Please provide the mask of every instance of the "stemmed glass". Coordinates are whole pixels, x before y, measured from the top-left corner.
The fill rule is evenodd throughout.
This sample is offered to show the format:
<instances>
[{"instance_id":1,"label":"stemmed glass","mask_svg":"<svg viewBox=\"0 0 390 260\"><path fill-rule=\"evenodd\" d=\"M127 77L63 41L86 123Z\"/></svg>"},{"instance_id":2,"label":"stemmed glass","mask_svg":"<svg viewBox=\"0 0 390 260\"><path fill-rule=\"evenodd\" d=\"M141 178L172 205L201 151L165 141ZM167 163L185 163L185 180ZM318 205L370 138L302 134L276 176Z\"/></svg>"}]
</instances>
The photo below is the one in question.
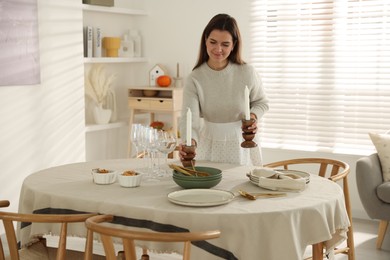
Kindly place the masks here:
<instances>
[{"instance_id":1,"label":"stemmed glass","mask_svg":"<svg viewBox=\"0 0 390 260\"><path fill-rule=\"evenodd\" d=\"M173 152L175 150L177 143L177 139L174 133L166 131L162 130L158 131L158 136L157 147L158 151L164 154L165 162L166 167L168 164L167 158L169 153ZM161 170L162 174L162 176L168 176L168 170Z\"/></svg>"},{"instance_id":2,"label":"stemmed glass","mask_svg":"<svg viewBox=\"0 0 390 260\"><path fill-rule=\"evenodd\" d=\"M147 179L152 180L157 180L156 176L159 172L159 166L157 162L156 164L156 155L158 151L157 149L158 137L158 130L150 127L145 127L144 136L143 141L144 139L144 143L147 153L150 157L149 178Z\"/></svg>"},{"instance_id":3,"label":"stemmed glass","mask_svg":"<svg viewBox=\"0 0 390 260\"><path fill-rule=\"evenodd\" d=\"M142 158L142 168L148 168L148 160L146 159L148 155L146 150L147 146L146 140L146 136L145 134L147 130L147 127L141 124L132 124L131 131L131 136L130 134L131 141L134 145L136 150L136 157L138 158Z\"/></svg>"},{"instance_id":4,"label":"stemmed glass","mask_svg":"<svg viewBox=\"0 0 390 260\"><path fill-rule=\"evenodd\" d=\"M131 129L130 139L131 143L135 146L136 153L136 157L140 156L139 155L139 149L141 146L141 135L142 127L144 127L140 124L132 124Z\"/></svg>"}]
</instances>

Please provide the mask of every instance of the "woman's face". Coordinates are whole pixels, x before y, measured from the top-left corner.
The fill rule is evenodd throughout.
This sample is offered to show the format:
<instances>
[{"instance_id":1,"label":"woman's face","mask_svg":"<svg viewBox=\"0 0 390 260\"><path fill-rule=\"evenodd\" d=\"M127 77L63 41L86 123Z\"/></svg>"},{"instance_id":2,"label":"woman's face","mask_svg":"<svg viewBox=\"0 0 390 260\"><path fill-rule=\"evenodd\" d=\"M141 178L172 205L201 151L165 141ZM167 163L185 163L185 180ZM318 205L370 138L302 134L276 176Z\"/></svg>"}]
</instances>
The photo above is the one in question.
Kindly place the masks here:
<instances>
[{"instance_id":1,"label":"woman's face","mask_svg":"<svg viewBox=\"0 0 390 260\"><path fill-rule=\"evenodd\" d=\"M226 63L229 56L234 47L232 35L227 31L219 30L213 30L210 34L206 40L206 46L207 52L209 56L209 62L216 64L221 63L225 64Z\"/></svg>"}]
</instances>

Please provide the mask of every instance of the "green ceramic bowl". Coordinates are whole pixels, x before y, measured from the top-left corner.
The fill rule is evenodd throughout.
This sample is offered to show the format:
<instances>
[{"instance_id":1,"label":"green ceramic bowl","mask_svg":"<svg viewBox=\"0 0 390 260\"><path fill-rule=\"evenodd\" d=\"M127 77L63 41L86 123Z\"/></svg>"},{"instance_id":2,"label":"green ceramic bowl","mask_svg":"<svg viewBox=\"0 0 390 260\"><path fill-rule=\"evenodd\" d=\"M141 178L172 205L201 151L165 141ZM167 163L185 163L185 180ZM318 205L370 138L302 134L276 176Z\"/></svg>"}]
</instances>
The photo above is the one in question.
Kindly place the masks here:
<instances>
[{"instance_id":1,"label":"green ceramic bowl","mask_svg":"<svg viewBox=\"0 0 390 260\"><path fill-rule=\"evenodd\" d=\"M221 181L222 177L222 171L219 169L208 167L196 166L195 169L199 171L206 172L210 174L210 176L201 177L193 176L188 176L179 172L175 171L173 171L173 179L177 185L178 184L181 187L186 189L197 188L210 188L215 186Z\"/></svg>"},{"instance_id":2,"label":"green ceramic bowl","mask_svg":"<svg viewBox=\"0 0 390 260\"><path fill-rule=\"evenodd\" d=\"M206 172L210 174L209 176L202 176L204 177L196 176L189 176L175 170L173 172L173 176L184 180L197 180L195 181L204 180L210 180L222 177L222 172L220 169L209 167L197 166L196 165L195 170L203 172Z\"/></svg>"},{"instance_id":3,"label":"green ceramic bowl","mask_svg":"<svg viewBox=\"0 0 390 260\"><path fill-rule=\"evenodd\" d=\"M204 180L200 181L192 180L184 180L173 177L174 182L181 187L185 189L202 188L211 188L217 185L222 179L222 175L221 177L213 180Z\"/></svg>"},{"instance_id":4,"label":"green ceramic bowl","mask_svg":"<svg viewBox=\"0 0 390 260\"><path fill-rule=\"evenodd\" d=\"M183 175L179 174L173 174L173 177L184 180L203 181L213 180L216 179L221 178L222 174L202 177L195 177Z\"/></svg>"}]
</instances>

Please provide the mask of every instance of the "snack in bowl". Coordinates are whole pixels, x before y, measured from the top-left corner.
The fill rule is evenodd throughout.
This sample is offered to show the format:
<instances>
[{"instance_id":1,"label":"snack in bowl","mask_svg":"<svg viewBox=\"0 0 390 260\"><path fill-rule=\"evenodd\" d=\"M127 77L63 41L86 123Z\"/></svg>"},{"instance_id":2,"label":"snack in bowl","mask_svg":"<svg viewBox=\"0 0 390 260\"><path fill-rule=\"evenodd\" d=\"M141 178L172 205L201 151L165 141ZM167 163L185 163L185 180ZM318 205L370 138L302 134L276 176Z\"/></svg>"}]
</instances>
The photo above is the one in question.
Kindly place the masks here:
<instances>
[{"instance_id":1,"label":"snack in bowl","mask_svg":"<svg viewBox=\"0 0 390 260\"><path fill-rule=\"evenodd\" d=\"M115 171L102 168L95 168L97 169L92 169L93 181L97 184L111 184L115 182L116 178L116 173Z\"/></svg>"},{"instance_id":2,"label":"snack in bowl","mask_svg":"<svg viewBox=\"0 0 390 260\"><path fill-rule=\"evenodd\" d=\"M110 171L106 169L102 168L98 168L95 170L99 173L109 173Z\"/></svg>"},{"instance_id":3,"label":"snack in bowl","mask_svg":"<svg viewBox=\"0 0 390 260\"><path fill-rule=\"evenodd\" d=\"M118 174L118 178L120 186L125 187L137 187L140 185L142 177L142 174L137 172L133 170L126 170L121 172Z\"/></svg>"},{"instance_id":4,"label":"snack in bowl","mask_svg":"<svg viewBox=\"0 0 390 260\"><path fill-rule=\"evenodd\" d=\"M134 171L128 170L130 171L125 171L121 174L124 176L134 176L138 174Z\"/></svg>"}]
</instances>

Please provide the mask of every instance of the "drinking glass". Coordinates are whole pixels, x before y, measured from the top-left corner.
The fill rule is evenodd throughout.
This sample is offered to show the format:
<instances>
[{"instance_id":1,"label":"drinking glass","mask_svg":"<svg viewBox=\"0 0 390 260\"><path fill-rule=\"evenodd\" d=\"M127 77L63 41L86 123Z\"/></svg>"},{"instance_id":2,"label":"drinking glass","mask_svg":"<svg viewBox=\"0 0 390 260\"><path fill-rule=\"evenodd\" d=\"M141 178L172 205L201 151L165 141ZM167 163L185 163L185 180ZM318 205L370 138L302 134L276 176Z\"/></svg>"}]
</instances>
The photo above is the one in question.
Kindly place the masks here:
<instances>
[{"instance_id":1,"label":"drinking glass","mask_svg":"<svg viewBox=\"0 0 390 260\"><path fill-rule=\"evenodd\" d=\"M132 124L131 129L130 139L131 143L133 143L134 146L136 151L136 157L138 157L140 152L139 149L141 146L140 141L141 143L141 137L142 125L140 124Z\"/></svg>"},{"instance_id":2,"label":"drinking glass","mask_svg":"<svg viewBox=\"0 0 390 260\"><path fill-rule=\"evenodd\" d=\"M157 176L159 173L159 166L157 162L156 161L156 157L158 150L157 151L158 135L158 130L150 127L145 127L144 136L144 142L146 149L148 155L149 155L150 159L149 170L148 179L151 180L157 180Z\"/></svg>"},{"instance_id":3,"label":"drinking glass","mask_svg":"<svg viewBox=\"0 0 390 260\"><path fill-rule=\"evenodd\" d=\"M169 154L175 150L177 143L177 139L174 133L166 131L162 130L158 131L158 138L157 147L158 151L164 155L165 165L168 168L164 170L161 169L161 174L164 176L168 176L170 171L169 172L168 162L167 158Z\"/></svg>"}]
</instances>

